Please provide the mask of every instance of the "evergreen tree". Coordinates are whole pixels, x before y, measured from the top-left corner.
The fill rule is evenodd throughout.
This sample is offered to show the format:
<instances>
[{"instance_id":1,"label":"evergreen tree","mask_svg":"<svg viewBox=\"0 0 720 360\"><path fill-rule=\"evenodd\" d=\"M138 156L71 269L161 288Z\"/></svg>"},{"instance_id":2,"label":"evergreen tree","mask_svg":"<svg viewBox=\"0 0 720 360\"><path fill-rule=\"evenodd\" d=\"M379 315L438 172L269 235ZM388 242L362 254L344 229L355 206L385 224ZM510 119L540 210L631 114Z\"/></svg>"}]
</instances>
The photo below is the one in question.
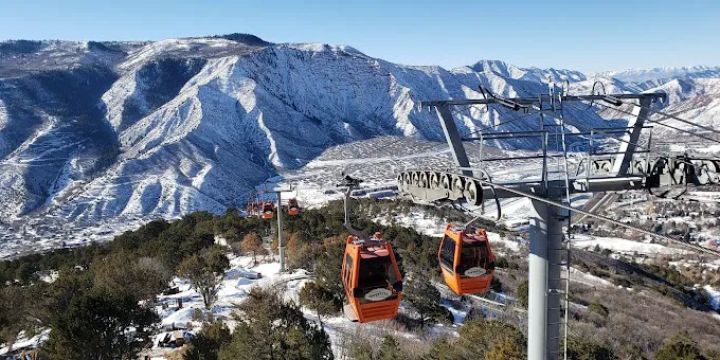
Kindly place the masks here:
<instances>
[{"instance_id":1,"label":"evergreen tree","mask_svg":"<svg viewBox=\"0 0 720 360\"><path fill-rule=\"evenodd\" d=\"M583 339L575 337L570 337L568 340L568 359L575 360L609 360L618 359L610 348L591 339Z\"/></svg>"},{"instance_id":2,"label":"evergreen tree","mask_svg":"<svg viewBox=\"0 0 720 360\"><path fill-rule=\"evenodd\" d=\"M316 312L321 328L325 329L322 321L322 316L326 316L334 314L340 310L341 304L338 302L336 297L331 292L314 282L307 282L301 290L299 294L299 298L300 304Z\"/></svg>"},{"instance_id":3,"label":"evergreen tree","mask_svg":"<svg viewBox=\"0 0 720 360\"><path fill-rule=\"evenodd\" d=\"M391 336L388 335L383 338L383 341L378 351L376 358L379 360L405 360L409 358L403 351L400 347L397 340Z\"/></svg>"},{"instance_id":4,"label":"evergreen tree","mask_svg":"<svg viewBox=\"0 0 720 360\"><path fill-rule=\"evenodd\" d=\"M41 322L38 317L40 312L38 299L42 291L39 286L19 287L21 286L10 285L12 286L0 287L0 343L4 343L10 351L18 335L22 331L26 331L26 335L36 331Z\"/></svg>"},{"instance_id":5,"label":"evergreen tree","mask_svg":"<svg viewBox=\"0 0 720 360\"><path fill-rule=\"evenodd\" d=\"M497 321L472 320L466 322L459 330L459 338L452 343L447 340L436 342L430 353L431 358L444 359L497 359L507 355L509 359L526 357L525 350L526 343L523 335L518 329L511 325Z\"/></svg>"},{"instance_id":6,"label":"evergreen tree","mask_svg":"<svg viewBox=\"0 0 720 360\"><path fill-rule=\"evenodd\" d=\"M222 234L228 244L236 243L240 243L242 241L242 237L237 228L233 227L232 227L228 229ZM217 229L216 232L217 234Z\"/></svg>"},{"instance_id":7,"label":"evergreen tree","mask_svg":"<svg viewBox=\"0 0 720 360\"><path fill-rule=\"evenodd\" d=\"M149 335L148 330L151 325L159 319L152 310L139 306L137 298L104 292L98 289L90 289L73 294L66 308L58 309L52 316L49 324L51 330L49 339L44 346L51 358L56 359L80 360L89 359L135 359L139 351L144 345ZM127 332L130 327L137 329L134 337L128 336Z\"/></svg>"},{"instance_id":8,"label":"evergreen tree","mask_svg":"<svg viewBox=\"0 0 720 360\"><path fill-rule=\"evenodd\" d=\"M655 360L704 360L706 359L698 348L696 343L691 339L690 339L686 333L680 333L665 341L661 348L655 353Z\"/></svg>"},{"instance_id":9,"label":"evergreen tree","mask_svg":"<svg viewBox=\"0 0 720 360\"><path fill-rule=\"evenodd\" d=\"M328 336L323 330L309 323L297 306L284 303L276 292L266 289L252 288L246 300L238 306L239 313L237 317L238 322L230 342L221 348L219 358L228 360L271 359L293 360L298 359L333 359Z\"/></svg>"},{"instance_id":10,"label":"evergreen tree","mask_svg":"<svg viewBox=\"0 0 720 360\"><path fill-rule=\"evenodd\" d=\"M524 351L519 343L515 342L511 337L505 337L500 340L491 346L489 350L485 355L485 360L521 360L525 359Z\"/></svg>"},{"instance_id":11,"label":"evergreen tree","mask_svg":"<svg viewBox=\"0 0 720 360\"><path fill-rule=\"evenodd\" d=\"M229 260L226 254L224 253L222 248L216 245L208 249L203 252L202 255L210 271L219 276L220 276L228 269L230 265Z\"/></svg>"},{"instance_id":12,"label":"evergreen tree","mask_svg":"<svg viewBox=\"0 0 720 360\"><path fill-rule=\"evenodd\" d=\"M219 349L230 341L232 337L228 328L221 322L214 322L210 324L205 324L201 330L192 340L189 347L183 356L183 360L217 360Z\"/></svg>"},{"instance_id":13,"label":"evergreen tree","mask_svg":"<svg viewBox=\"0 0 720 360\"><path fill-rule=\"evenodd\" d=\"M528 300L529 282L526 280L521 282L518 286L516 295L517 297L517 301L518 305L524 308L528 308Z\"/></svg>"},{"instance_id":14,"label":"evergreen tree","mask_svg":"<svg viewBox=\"0 0 720 360\"><path fill-rule=\"evenodd\" d=\"M153 299L156 295L166 288L172 277L172 274L158 259L146 257L136 258L135 255L124 251L118 251L98 261L93 261L92 271L94 275L94 282L96 286L101 287L107 291L120 294L128 293L140 299L147 300Z\"/></svg>"},{"instance_id":15,"label":"evergreen tree","mask_svg":"<svg viewBox=\"0 0 720 360\"><path fill-rule=\"evenodd\" d=\"M212 304L215 300L222 275L225 269L229 268L229 262L226 256L217 248L213 248L200 254L186 258L178 267L178 274L189 279L195 288L202 296L205 307L209 309Z\"/></svg>"},{"instance_id":16,"label":"evergreen tree","mask_svg":"<svg viewBox=\"0 0 720 360\"><path fill-rule=\"evenodd\" d=\"M424 327L428 321L436 320L446 323L448 322L447 310L440 305L441 299L441 293L431 284L429 274L413 274L407 278L404 290L405 298L413 307L418 313L420 318L421 326Z\"/></svg>"},{"instance_id":17,"label":"evergreen tree","mask_svg":"<svg viewBox=\"0 0 720 360\"><path fill-rule=\"evenodd\" d=\"M339 299L344 298L344 291L340 276L344 254L344 239L342 235L340 236L332 237L325 239L323 246L323 251L317 260L315 264L314 270L316 281L319 285L332 293Z\"/></svg>"}]
</instances>

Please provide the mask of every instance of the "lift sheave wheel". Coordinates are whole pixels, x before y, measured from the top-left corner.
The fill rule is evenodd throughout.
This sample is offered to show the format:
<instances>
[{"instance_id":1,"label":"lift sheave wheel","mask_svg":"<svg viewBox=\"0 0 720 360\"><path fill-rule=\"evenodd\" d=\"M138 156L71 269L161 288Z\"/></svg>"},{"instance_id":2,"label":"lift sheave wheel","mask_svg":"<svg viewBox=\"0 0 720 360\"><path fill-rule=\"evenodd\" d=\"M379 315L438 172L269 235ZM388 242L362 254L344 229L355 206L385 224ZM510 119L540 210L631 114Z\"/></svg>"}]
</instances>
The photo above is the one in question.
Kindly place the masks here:
<instances>
[{"instance_id":1,"label":"lift sheave wheel","mask_svg":"<svg viewBox=\"0 0 720 360\"><path fill-rule=\"evenodd\" d=\"M472 205L477 206L481 204L483 200L482 191L482 187L478 182L474 180L466 181L464 196L468 204Z\"/></svg>"},{"instance_id":2,"label":"lift sheave wheel","mask_svg":"<svg viewBox=\"0 0 720 360\"><path fill-rule=\"evenodd\" d=\"M450 289L458 295L475 294L482 294L489 291L495 268L495 258L488 240L486 230L479 228L463 228L448 224L438 252L438 258L444 281Z\"/></svg>"},{"instance_id":3,"label":"lift sheave wheel","mask_svg":"<svg viewBox=\"0 0 720 360\"><path fill-rule=\"evenodd\" d=\"M382 239L379 233L371 238L364 240L352 235L347 238L341 273L342 281L349 303L346 307L353 313L347 315L352 319L362 323L381 320L392 319L396 317L402 296L402 278L392 248L388 242Z\"/></svg>"}]
</instances>

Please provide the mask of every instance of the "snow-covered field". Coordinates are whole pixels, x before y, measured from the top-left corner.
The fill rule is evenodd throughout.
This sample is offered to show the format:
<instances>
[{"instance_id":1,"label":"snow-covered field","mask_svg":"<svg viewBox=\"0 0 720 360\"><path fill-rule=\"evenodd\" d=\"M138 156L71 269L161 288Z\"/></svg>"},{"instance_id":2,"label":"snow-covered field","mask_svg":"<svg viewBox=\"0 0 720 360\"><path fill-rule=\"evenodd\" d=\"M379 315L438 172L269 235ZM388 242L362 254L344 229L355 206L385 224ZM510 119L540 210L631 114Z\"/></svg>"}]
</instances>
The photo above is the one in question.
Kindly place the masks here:
<instances>
[{"instance_id":1,"label":"snow-covered field","mask_svg":"<svg viewBox=\"0 0 720 360\"><path fill-rule=\"evenodd\" d=\"M253 286L280 288L286 301L298 302L298 293L311 277L305 270L280 273L280 264L276 261L260 262L252 267L252 256L241 256L231 257L230 268L226 271L218 291L218 297L211 309L205 309L201 296L186 279L176 278L172 282L181 290L176 294L158 296L156 310L160 316L163 331L156 335L153 348L142 353L154 359L162 359L176 349L160 347L159 342L169 330L180 329L193 333L200 330L202 322L193 318L193 314L201 312L206 316L211 312L216 319L222 319L232 329L234 325L232 314L236 305L243 301ZM361 332L378 336L388 333L407 338L416 338L411 334L398 332L384 322L365 324L354 323L343 316L323 318L324 329L329 335L334 352L338 353L343 343L343 338ZM437 334L453 333L455 328L438 325L432 330ZM304 309L305 316L309 321L317 323L318 319L314 312ZM263 276L259 279L252 279L243 275L258 273ZM459 324L465 318L459 310L452 309L457 314ZM177 308L179 299L182 299L183 308ZM403 303L401 311L405 311L407 305Z\"/></svg>"},{"instance_id":2,"label":"snow-covered field","mask_svg":"<svg viewBox=\"0 0 720 360\"><path fill-rule=\"evenodd\" d=\"M664 245L656 243L636 241L612 237L603 237L581 234L576 234L572 242L573 247L591 250L598 246L602 249L609 249L616 253L629 254L643 254L647 255L658 254L680 254L687 253L687 251L668 247Z\"/></svg>"},{"instance_id":3,"label":"snow-covered field","mask_svg":"<svg viewBox=\"0 0 720 360\"><path fill-rule=\"evenodd\" d=\"M180 278L175 278L172 283L181 291L176 294L158 296L158 305L156 309L161 317L161 324L165 327L185 328L187 324L192 324L191 328L202 324L192 319L193 313L197 308L207 312L211 312L215 318L230 320L235 305L244 300L248 292L253 286L268 287L274 287L279 286L286 290L284 294L288 300L297 300L297 293L309 276L304 270L279 274L280 266L279 262L260 263L252 266L252 256L232 257L230 267L225 273L217 295L217 300L209 311L204 308L201 295L194 289L188 280ZM262 274L262 279L252 279L245 275L255 273ZM178 300L182 300L183 307L179 309L175 308ZM162 304L169 305L164 309Z\"/></svg>"},{"instance_id":4,"label":"snow-covered field","mask_svg":"<svg viewBox=\"0 0 720 360\"><path fill-rule=\"evenodd\" d=\"M720 311L720 290L716 289L709 285L706 285L702 288L705 290L709 297L710 302L709 303L712 308L718 311Z\"/></svg>"},{"instance_id":5,"label":"snow-covered field","mask_svg":"<svg viewBox=\"0 0 720 360\"><path fill-rule=\"evenodd\" d=\"M25 336L23 332L20 333L17 340L13 345L13 349L29 348L33 348L37 347L47 340L49 336L51 330L47 329L40 332L40 333L29 338ZM8 346L0 347L0 357L8 353L9 348Z\"/></svg>"}]
</instances>

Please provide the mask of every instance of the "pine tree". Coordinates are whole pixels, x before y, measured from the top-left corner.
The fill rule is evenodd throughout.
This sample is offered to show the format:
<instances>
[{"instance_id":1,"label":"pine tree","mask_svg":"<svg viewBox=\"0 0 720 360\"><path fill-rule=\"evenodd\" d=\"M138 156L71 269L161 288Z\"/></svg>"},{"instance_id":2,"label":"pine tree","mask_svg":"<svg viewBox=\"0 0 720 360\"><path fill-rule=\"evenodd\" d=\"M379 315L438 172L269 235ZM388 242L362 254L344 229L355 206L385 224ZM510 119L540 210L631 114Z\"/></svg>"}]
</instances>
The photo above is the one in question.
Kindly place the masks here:
<instances>
[{"instance_id":1,"label":"pine tree","mask_svg":"<svg viewBox=\"0 0 720 360\"><path fill-rule=\"evenodd\" d=\"M388 335L383 338L383 341L378 351L376 358L379 360L403 360L408 359L408 356L404 353L399 344L397 340L391 336Z\"/></svg>"},{"instance_id":2,"label":"pine tree","mask_svg":"<svg viewBox=\"0 0 720 360\"><path fill-rule=\"evenodd\" d=\"M434 287L430 281L429 274L412 274L407 278L404 294L406 299L418 313L420 317L421 326L424 327L428 321L434 320L437 321L448 322L447 310L440 305L441 301L441 295L438 290Z\"/></svg>"},{"instance_id":3,"label":"pine tree","mask_svg":"<svg viewBox=\"0 0 720 360\"><path fill-rule=\"evenodd\" d=\"M38 303L42 293L38 285L35 286L12 286L0 287L0 342L4 343L8 348L8 352L10 352L18 335L22 331L26 331L26 334L36 331L41 324L39 317L41 310Z\"/></svg>"},{"instance_id":4,"label":"pine tree","mask_svg":"<svg viewBox=\"0 0 720 360\"><path fill-rule=\"evenodd\" d=\"M665 341L661 348L655 353L655 360L704 360L706 359L699 350L696 343L685 333L680 333Z\"/></svg>"},{"instance_id":5,"label":"pine tree","mask_svg":"<svg viewBox=\"0 0 720 360\"><path fill-rule=\"evenodd\" d=\"M205 324L199 333L192 340L188 349L183 356L183 360L217 360L220 347L228 343L231 339L231 335L229 329L221 322L214 322L210 324Z\"/></svg>"},{"instance_id":6,"label":"pine tree","mask_svg":"<svg viewBox=\"0 0 720 360\"><path fill-rule=\"evenodd\" d=\"M333 355L330 346L329 338L325 331L310 324L296 305L284 303L278 293L268 289L252 288L246 300L238 306L239 313L237 317L238 322L230 342L221 348L219 359L235 360L264 359L286 359L290 360L301 359L332 359Z\"/></svg>"},{"instance_id":7,"label":"pine tree","mask_svg":"<svg viewBox=\"0 0 720 360\"><path fill-rule=\"evenodd\" d=\"M506 358L502 356L505 356L509 359L525 358L525 339L522 333L518 329L511 325L497 321L474 320L467 321L459 330L459 338L453 342L445 340L436 342L431 350L430 355L436 354L445 359L464 359L468 358L491 359Z\"/></svg>"},{"instance_id":8,"label":"pine tree","mask_svg":"<svg viewBox=\"0 0 720 360\"><path fill-rule=\"evenodd\" d=\"M528 300L529 282L526 280L521 282L518 286L516 296L518 305L524 308L528 308Z\"/></svg>"},{"instance_id":9,"label":"pine tree","mask_svg":"<svg viewBox=\"0 0 720 360\"><path fill-rule=\"evenodd\" d=\"M151 309L140 307L136 298L129 296L123 296L91 289L73 294L67 307L53 314L50 321L51 334L44 347L52 359L134 359L144 343L136 339L147 338L147 330L158 318ZM127 336L126 332L129 327L137 328L135 339Z\"/></svg>"},{"instance_id":10,"label":"pine tree","mask_svg":"<svg viewBox=\"0 0 720 360\"><path fill-rule=\"evenodd\" d=\"M323 247L324 250L321 254L315 264L314 270L316 281L320 286L326 289L334 294L336 298L341 299L344 297L344 290L341 281L340 275L344 253L344 243L342 236L332 237L325 239Z\"/></svg>"},{"instance_id":11,"label":"pine tree","mask_svg":"<svg viewBox=\"0 0 720 360\"><path fill-rule=\"evenodd\" d=\"M333 293L314 282L307 282L301 290L299 294L299 298L300 304L316 312L321 328L324 329L324 325L322 321L322 316L331 315L337 313L340 309L341 304L337 300Z\"/></svg>"},{"instance_id":12,"label":"pine tree","mask_svg":"<svg viewBox=\"0 0 720 360\"><path fill-rule=\"evenodd\" d=\"M194 255L185 259L178 267L178 274L189 279L195 288L202 296L205 307L209 309L212 304L215 300L221 277L225 269L229 268L229 262L226 256L217 248L213 248L198 255Z\"/></svg>"},{"instance_id":13,"label":"pine tree","mask_svg":"<svg viewBox=\"0 0 720 360\"><path fill-rule=\"evenodd\" d=\"M136 258L135 255L124 251L120 251L104 258L103 261L94 261L92 267L92 272L94 275L94 282L96 286L101 287L110 292L132 294L140 299L147 300L153 299L156 295L166 288L172 277L172 272L165 267L159 259L147 257Z\"/></svg>"},{"instance_id":14,"label":"pine tree","mask_svg":"<svg viewBox=\"0 0 720 360\"><path fill-rule=\"evenodd\" d=\"M575 360L612 360L617 359L612 350L603 344L597 342L592 339L585 339L574 337L570 337L568 340L568 359Z\"/></svg>"},{"instance_id":15,"label":"pine tree","mask_svg":"<svg viewBox=\"0 0 720 360\"><path fill-rule=\"evenodd\" d=\"M505 337L491 346L490 350L486 354L484 360L521 360L525 359L524 353L524 349L521 348L521 344L514 341L509 337Z\"/></svg>"}]
</instances>

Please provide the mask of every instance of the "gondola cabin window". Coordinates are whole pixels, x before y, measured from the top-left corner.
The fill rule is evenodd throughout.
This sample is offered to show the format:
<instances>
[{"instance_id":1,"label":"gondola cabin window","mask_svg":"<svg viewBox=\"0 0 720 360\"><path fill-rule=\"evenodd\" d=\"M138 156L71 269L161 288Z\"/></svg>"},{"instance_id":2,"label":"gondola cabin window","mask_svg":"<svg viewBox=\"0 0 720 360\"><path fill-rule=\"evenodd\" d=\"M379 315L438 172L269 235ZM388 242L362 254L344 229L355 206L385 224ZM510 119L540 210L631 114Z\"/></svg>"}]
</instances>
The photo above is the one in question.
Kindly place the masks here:
<instances>
[{"instance_id":1,"label":"gondola cabin window","mask_svg":"<svg viewBox=\"0 0 720 360\"><path fill-rule=\"evenodd\" d=\"M392 284L397 281L396 275L391 261L389 256L381 256L362 259L361 257L360 264L360 268L358 284L359 294L357 294L361 299L361 303L365 303L372 300L366 298L367 294L376 289L392 289Z\"/></svg>"},{"instance_id":2,"label":"gondola cabin window","mask_svg":"<svg viewBox=\"0 0 720 360\"><path fill-rule=\"evenodd\" d=\"M352 277L353 271L352 273L353 265L353 259L348 253L345 257L345 271L343 275L344 281L348 286L351 286L352 281Z\"/></svg>"},{"instance_id":3,"label":"gondola cabin window","mask_svg":"<svg viewBox=\"0 0 720 360\"><path fill-rule=\"evenodd\" d=\"M453 265L454 261L456 244L454 240L448 236L445 236L443 240L442 249L441 247L440 256L441 263L448 271L454 272Z\"/></svg>"},{"instance_id":4,"label":"gondola cabin window","mask_svg":"<svg viewBox=\"0 0 720 360\"><path fill-rule=\"evenodd\" d=\"M483 241L475 241L463 241L460 260L457 271L463 277L472 277L485 274L486 271L491 270L491 261L487 243Z\"/></svg>"}]
</instances>

